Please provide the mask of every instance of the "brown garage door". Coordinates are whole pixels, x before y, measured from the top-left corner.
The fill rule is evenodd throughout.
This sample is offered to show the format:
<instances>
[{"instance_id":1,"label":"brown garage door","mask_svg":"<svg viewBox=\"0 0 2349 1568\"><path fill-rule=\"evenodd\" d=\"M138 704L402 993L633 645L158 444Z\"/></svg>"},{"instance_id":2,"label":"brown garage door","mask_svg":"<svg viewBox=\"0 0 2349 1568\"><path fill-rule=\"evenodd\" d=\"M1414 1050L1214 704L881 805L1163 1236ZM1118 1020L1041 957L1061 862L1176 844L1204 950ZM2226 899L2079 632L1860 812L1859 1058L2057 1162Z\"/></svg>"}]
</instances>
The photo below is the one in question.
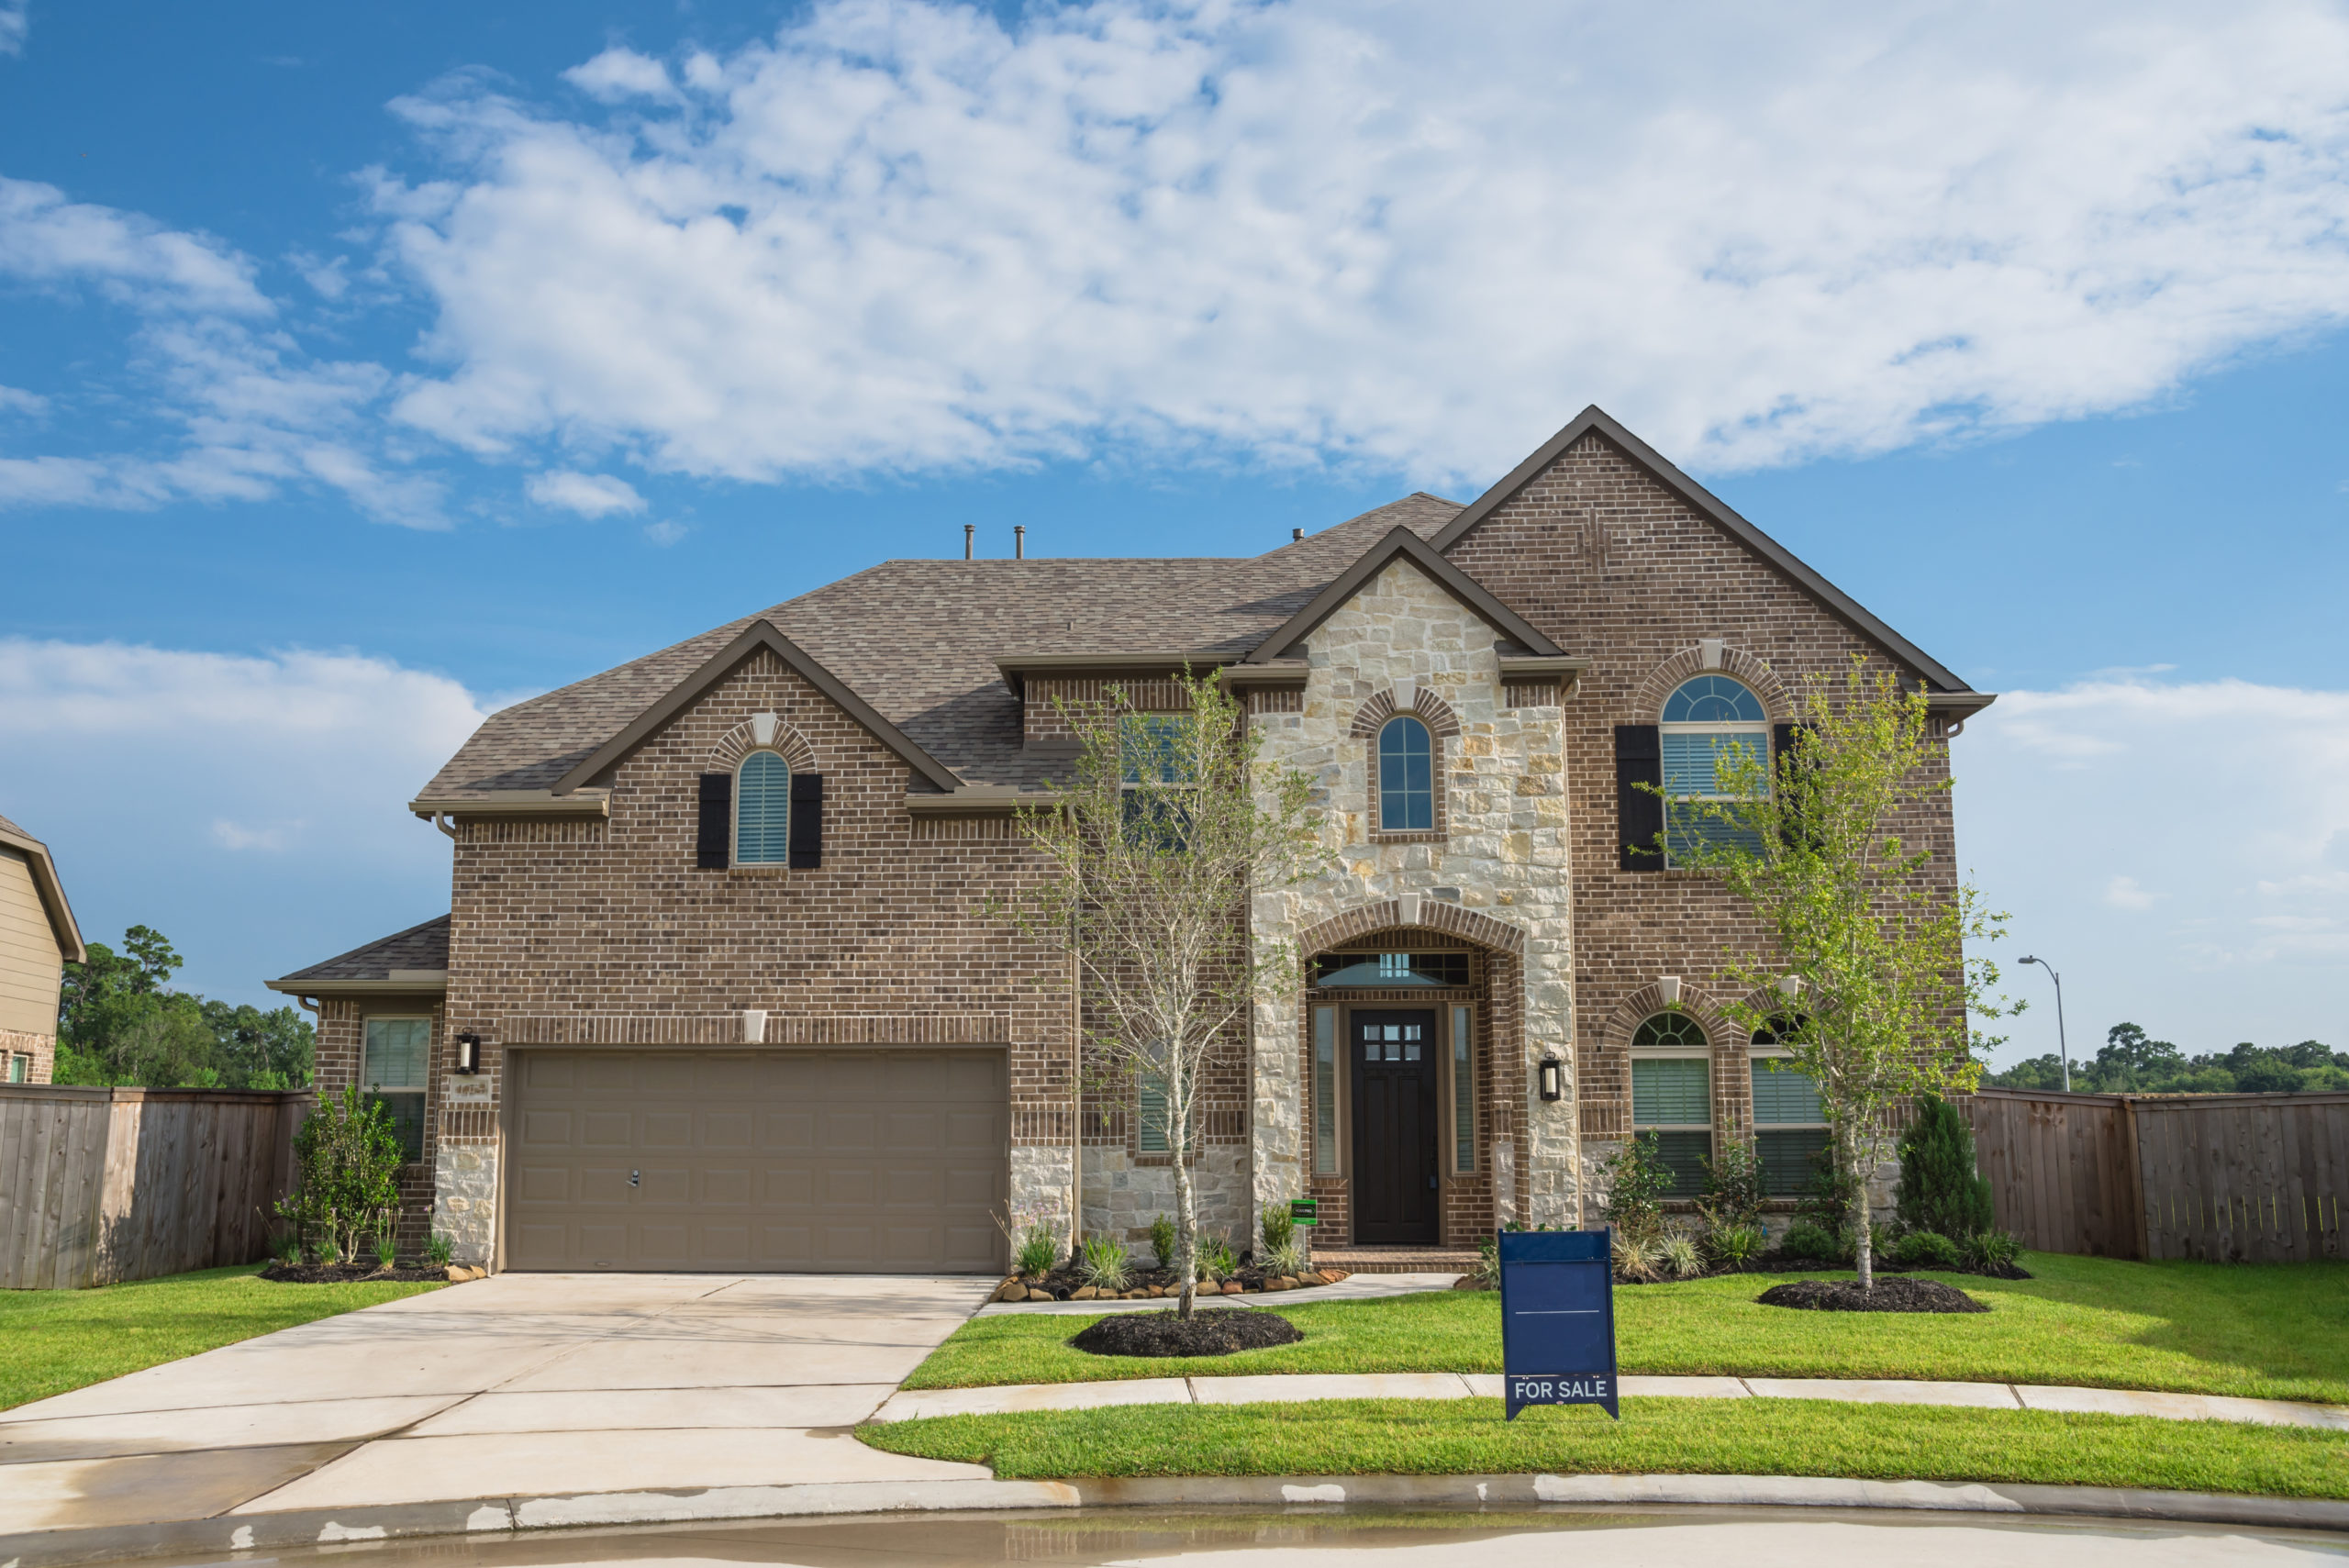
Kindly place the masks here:
<instances>
[{"instance_id":1,"label":"brown garage door","mask_svg":"<svg viewBox=\"0 0 2349 1568\"><path fill-rule=\"evenodd\" d=\"M991 1272L1000 1268L1004 1244L990 1215L1007 1191L1008 1119L1005 1061L999 1051L525 1051L518 1058L518 1097L507 1185L509 1267L543 1270Z\"/></svg>"}]
</instances>

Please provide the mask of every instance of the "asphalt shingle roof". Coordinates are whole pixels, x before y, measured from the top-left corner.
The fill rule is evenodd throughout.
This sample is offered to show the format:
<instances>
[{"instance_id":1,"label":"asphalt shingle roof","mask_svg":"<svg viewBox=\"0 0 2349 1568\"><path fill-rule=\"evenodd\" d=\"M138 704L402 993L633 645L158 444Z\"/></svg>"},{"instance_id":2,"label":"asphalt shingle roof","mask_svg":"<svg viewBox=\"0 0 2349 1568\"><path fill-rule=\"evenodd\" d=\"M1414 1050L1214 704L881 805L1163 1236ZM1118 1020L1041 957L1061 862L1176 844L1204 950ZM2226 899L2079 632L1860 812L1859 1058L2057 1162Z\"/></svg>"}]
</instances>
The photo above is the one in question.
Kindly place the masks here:
<instances>
[{"instance_id":1,"label":"asphalt shingle roof","mask_svg":"<svg viewBox=\"0 0 2349 1568\"><path fill-rule=\"evenodd\" d=\"M272 984L288 990L297 984L361 981L389 981L393 971L444 971L448 968L451 916L444 915L302 970Z\"/></svg>"},{"instance_id":2,"label":"asphalt shingle roof","mask_svg":"<svg viewBox=\"0 0 2349 1568\"><path fill-rule=\"evenodd\" d=\"M1461 505L1420 492L1256 558L890 561L760 613L919 745L972 784L1029 784L1052 763L1021 751L1017 705L995 663L1005 655L1177 651L1237 654L1253 647L1397 525L1430 539L1460 513ZM421 793L438 801L550 787L760 617L749 615L685 641L492 715Z\"/></svg>"}]
</instances>

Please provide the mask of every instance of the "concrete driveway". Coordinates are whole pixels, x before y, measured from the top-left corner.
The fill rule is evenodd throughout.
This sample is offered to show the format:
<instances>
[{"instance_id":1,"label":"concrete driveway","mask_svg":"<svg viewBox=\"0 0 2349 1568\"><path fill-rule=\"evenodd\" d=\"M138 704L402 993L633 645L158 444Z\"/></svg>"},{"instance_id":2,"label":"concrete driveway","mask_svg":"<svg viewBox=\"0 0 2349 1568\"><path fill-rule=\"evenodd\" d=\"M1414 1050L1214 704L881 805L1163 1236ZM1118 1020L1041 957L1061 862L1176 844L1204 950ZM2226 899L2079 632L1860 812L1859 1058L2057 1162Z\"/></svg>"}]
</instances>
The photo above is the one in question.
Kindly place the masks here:
<instances>
[{"instance_id":1,"label":"concrete driveway","mask_svg":"<svg viewBox=\"0 0 2349 1568\"><path fill-rule=\"evenodd\" d=\"M507 1274L297 1327L0 1413L0 1533L452 1499L841 1481L985 1479L985 1468L896 1457L865 1448L849 1431L985 1299L993 1279L915 1277Z\"/></svg>"}]
</instances>

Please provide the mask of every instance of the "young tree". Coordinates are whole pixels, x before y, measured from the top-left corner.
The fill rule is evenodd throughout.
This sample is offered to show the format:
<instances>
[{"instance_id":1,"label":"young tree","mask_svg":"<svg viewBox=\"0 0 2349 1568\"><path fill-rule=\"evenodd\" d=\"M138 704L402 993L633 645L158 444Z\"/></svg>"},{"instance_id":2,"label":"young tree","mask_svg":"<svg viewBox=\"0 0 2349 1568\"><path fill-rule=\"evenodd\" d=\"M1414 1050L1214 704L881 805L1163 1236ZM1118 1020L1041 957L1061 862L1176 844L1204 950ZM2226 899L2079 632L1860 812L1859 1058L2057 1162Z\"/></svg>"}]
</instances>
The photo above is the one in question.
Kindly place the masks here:
<instances>
[{"instance_id":1,"label":"young tree","mask_svg":"<svg viewBox=\"0 0 2349 1568\"><path fill-rule=\"evenodd\" d=\"M1821 1094L1835 1162L1851 1194L1848 1222L1862 1286L1872 1285L1872 1220L1865 1180L1885 1159L1895 1102L1919 1094L1971 1090L1981 1074L1968 1050L1969 1015L1994 1017L2011 1010L1989 1000L1998 972L1987 959L1966 955L1965 942L1995 940L2007 917L1985 911L1973 886L1935 868L1929 850L1903 837L1903 816L1950 785L1934 762L1924 694L1902 689L1896 674L1855 657L1842 684L1814 677L1800 695L1791 752L1776 766L1733 740L1715 751L1716 797L1668 800L1666 834L1672 862L1709 868L1757 915L1776 950L1737 956L1723 975L1738 991L1772 997L1765 1006L1740 999L1726 1008L1747 1029L1769 1026Z\"/></svg>"},{"instance_id":2,"label":"young tree","mask_svg":"<svg viewBox=\"0 0 2349 1568\"><path fill-rule=\"evenodd\" d=\"M1202 1070L1218 1045L1234 1045L1254 999L1270 985L1295 979L1296 955L1257 952L1247 933L1246 903L1252 892L1294 885L1327 862L1307 819L1311 783L1302 774L1257 761L1259 740L1214 676L1197 679L1182 676L1183 712L1140 714L1114 684L1100 706L1054 705L1070 719L1081 744L1070 784L1051 788L1049 803L1019 812L1019 831L1048 863L1050 874L1017 904L990 906L989 913L1074 959L1094 1075L1106 1085L1139 1087L1173 1158L1180 1315L1191 1314L1199 1251L1190 1151L1198 1134Z\"/></svg>"}]
</instances>

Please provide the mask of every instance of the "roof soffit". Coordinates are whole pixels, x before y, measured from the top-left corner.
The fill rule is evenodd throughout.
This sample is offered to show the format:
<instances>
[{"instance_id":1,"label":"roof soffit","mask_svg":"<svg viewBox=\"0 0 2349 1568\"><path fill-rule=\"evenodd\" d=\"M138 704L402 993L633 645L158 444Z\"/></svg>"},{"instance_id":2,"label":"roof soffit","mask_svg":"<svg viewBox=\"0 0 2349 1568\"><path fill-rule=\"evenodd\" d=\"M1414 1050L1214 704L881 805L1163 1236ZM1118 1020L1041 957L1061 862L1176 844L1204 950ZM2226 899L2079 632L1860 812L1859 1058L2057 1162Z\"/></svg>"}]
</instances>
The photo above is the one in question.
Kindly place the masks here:
<instances>
[{"instance_id":1,"label":"roof soffit","mask_svg":"<svg viewBox=\"0 0 2349 1568\"><path fill-rule=\"evenodd\" d=\"M961 782L950 769L910 739L782 632L770 619L760 618L554 784L551 794L568 795L620 762L758 651L771 651L910 766L918 775L941 791L961 788Z\"/></svg>"},{"instance_id":2,"label":"roof soffit","mask_svg":"<svg viewBox=\"0 0 2349 1568\"><path fill-rule=\"evenodd\" d=\"M1833 613L1946 691L1963 693L1972 688L1706 489L1594 404L1587 407L1436 534L1431 542L1437 550L1448 550L1587 434L1602 437L1701 516L1707 517L1824 604Z\"/></svg>"},{"instance_id":3,"label":"roof soffit","mask_svg":"<svg viewBox=\"0 0 2349 1568\"><path fill-rule=\"evenodd\" d=\"M1408 528L1398 526L1383 537L1301 609L1247 654L1244 663L1260 666L1278 661L1287 649L1308 635L1398 558L1407 561L1497 630L1534 655L1561 656L1564 651Z\"/></svg>"}]
</instances>

